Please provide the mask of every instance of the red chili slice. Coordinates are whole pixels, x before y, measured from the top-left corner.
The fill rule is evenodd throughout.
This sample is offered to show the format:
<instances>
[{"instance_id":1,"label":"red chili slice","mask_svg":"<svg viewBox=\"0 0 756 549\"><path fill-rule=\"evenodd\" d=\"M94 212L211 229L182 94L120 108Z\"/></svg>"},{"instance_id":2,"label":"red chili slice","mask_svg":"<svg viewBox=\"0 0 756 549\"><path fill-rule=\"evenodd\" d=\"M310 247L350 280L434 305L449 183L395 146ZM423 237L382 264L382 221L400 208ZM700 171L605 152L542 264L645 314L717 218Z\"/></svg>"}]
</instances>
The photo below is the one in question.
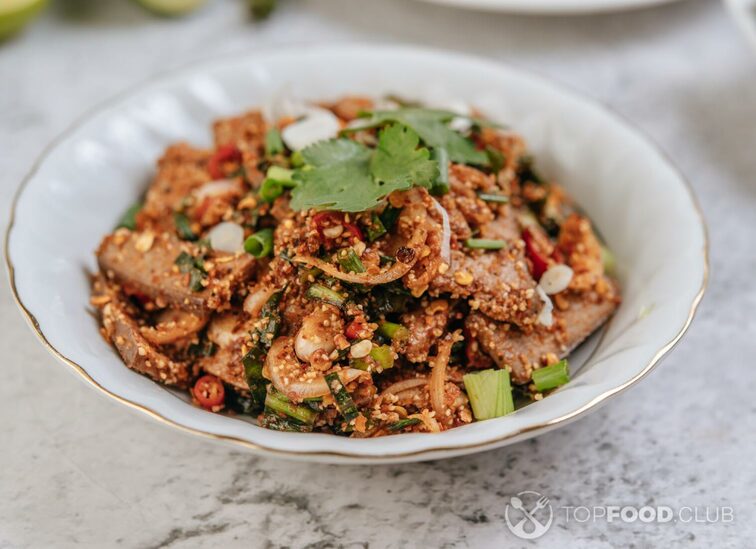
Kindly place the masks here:
<instances>
[{"instance_id":1,"label":"red chili slice","mask_svg":"<svg viewBox=\"0 0 756 549\"><path fill-rule=\"evenodd\" d=\"M356 224L344 222L343 224L346 230L355 238L361 241L365 241L361 230Z\"/></svg>"},{"instance_id":2,"label":"red chili slice","mask_svg":"<svg viewBox=\"0 0 756 549\"><path fill-rule=\"evenodd\" d=\"M364 330L365 326L362 322L355 320L347 325L345 329L345 334L348 339L353 340L359 338L361 332Z\"/></svg>"},{"instance_id":3,"label":"red chili slice","mask_svg":"<svg viewBox=\"0 0 756 549\"><path fill-rule=\"evenodd\" d=\"M223 164L230 162L242 162L242 155L240 150L234 145L224 145L217 148L215 152L208 161L207 169L210 175L213 179L221 179L225 177L225 173L223 171Z\"/></svg>"},{"instance_id":4,"label":"red chili slice","mask_svg":"<svg viewBox=\"0 0 756 549\"><path fill-rule=\"evenodd\" d=\"M548 259L542 255L540 251L536 248L533 237L533 236L527 227L522 233L522 239L524 240L526 247L526 255L531 260L533 267L533 278L537 281L539 281L544 272L548 269Z\"/></svg>"},{"instance_id":5,"label":"red chili slice","mask_svg":"<svg viewBox=\"0 0 756 549\"><path fill-rule=\"evenodd\" d=\"M225 390L222 382L216 376L210 375L206 375L199 378L195 384L192 392L194 397L203 408L210 410L223 404L225 399Z\"/></svg>"}]
</instances>

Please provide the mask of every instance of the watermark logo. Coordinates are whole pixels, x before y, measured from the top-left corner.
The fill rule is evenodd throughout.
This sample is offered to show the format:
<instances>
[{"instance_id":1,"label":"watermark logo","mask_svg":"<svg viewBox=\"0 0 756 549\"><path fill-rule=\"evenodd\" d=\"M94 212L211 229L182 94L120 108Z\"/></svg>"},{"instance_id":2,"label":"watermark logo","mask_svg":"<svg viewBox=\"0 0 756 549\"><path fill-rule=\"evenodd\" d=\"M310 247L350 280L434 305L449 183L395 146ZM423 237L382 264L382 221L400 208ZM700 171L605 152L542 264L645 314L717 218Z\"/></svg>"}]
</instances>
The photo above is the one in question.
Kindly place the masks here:
<instances>
[{"instance_id":1,"label":"watermark logo","mask_svg":"<svg viewBox=\"0 0 756 549\"><path fill-rule=\"evenodd\" d=\"M512 496L505 509L505 520L510 531L519 538L529 540L538 538L545 534L551 526L553 519L553 510L548 498L537 492L527 490L518 493L516 496Z\"/></svg>"}]
</instances>

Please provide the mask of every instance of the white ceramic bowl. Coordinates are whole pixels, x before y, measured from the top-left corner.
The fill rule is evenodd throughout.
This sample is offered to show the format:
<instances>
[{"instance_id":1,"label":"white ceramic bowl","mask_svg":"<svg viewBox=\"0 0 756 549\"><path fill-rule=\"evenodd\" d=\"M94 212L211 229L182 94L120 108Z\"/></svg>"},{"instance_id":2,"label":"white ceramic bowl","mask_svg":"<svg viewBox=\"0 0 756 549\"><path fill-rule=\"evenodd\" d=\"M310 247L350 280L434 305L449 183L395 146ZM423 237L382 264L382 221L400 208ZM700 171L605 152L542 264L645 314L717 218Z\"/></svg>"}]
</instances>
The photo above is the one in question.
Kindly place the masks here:
<instances>
[{"instance_id":1,"label":"white ceramic bowl","mask_svg":"<svg viewBox=\"0 0 756 549\"><path fill-rule=\"evenodd\" d=\"M703 294L707 276L707 248L704 223L688 186L661 152L619 118L598 105L532 75L494 63L454 54L407 48L347 45L225 57L175 72L130 91L90 114L47 149L20 188L7 238L6 254L14 295L46 347L92 385L121 402L181 429L272 455L332 462L397 462L448 457L495 448L542 433L577 418L641 379L683 335ZM88 272L95 270L94 249L125 208L139 197L154 172L156 159L167 145L180 139L209 146L211 120L269 102L283 90L306 99L327 99L350 93L378 95L391 92L410 97L438 96L441 88L448 97L461 98L525 135L543 170L563 183L589 214L616 255L625 300L592 350L585 347L571 360L573 368L583 365L572 381L549 397L505 417L476 423L439 434L410 434L363 440L320 434L285 433L266 430L240 418L209 413L189 404L185 397L127 369L112 348L102 338L90 309Z\"/></svg>"}]
</instances>

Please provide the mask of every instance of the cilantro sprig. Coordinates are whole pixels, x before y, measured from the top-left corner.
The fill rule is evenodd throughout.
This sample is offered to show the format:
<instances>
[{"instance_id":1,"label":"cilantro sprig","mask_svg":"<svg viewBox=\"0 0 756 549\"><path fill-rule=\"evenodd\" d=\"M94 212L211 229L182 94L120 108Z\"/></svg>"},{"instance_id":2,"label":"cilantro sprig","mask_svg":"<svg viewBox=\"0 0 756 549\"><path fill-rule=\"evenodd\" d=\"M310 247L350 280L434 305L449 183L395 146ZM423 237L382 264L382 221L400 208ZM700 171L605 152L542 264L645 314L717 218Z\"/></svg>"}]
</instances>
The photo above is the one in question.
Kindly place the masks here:
<instances>
[{"instance_id":1,"label":"cilantro sprig","mask_svg":"<svg viewBox=\"0 0 756 549\"><path fill-rule=\"evenodd\" d=\"M293 177L297 185L292 190L291 207L295 209L326 208L348 212L364 211L377 205L382 198L394 191L410 189L413 185L430 188L439 176L438 163L430 158L430 150L420 146L420 136L411 127L395 122L380 131L377 148L372 149L354 141L343 138L319 142L300 151L306 165L296 171Z\"/></svg>"},{"instance_id":2,"label":"cilantro sprig","mask_svg":"<svg viewBox=\"0 0 756 549\"><path fill-rule=\"evenodd\" d=\"M385 111L374 111L367 113L364 119L364 123L346 131L355 131L382 126L391 122L399 123L414 130L426 145L435 148L442 148L446 150L452 162L485 166L489 166L489 160L485 151L478 150L473 142L452 129L448 123L458 115L448 111L411 107L400 108L400 109ZM481 124L479 119L471 119L476 123Z\"/></svg>"}]
</instances>

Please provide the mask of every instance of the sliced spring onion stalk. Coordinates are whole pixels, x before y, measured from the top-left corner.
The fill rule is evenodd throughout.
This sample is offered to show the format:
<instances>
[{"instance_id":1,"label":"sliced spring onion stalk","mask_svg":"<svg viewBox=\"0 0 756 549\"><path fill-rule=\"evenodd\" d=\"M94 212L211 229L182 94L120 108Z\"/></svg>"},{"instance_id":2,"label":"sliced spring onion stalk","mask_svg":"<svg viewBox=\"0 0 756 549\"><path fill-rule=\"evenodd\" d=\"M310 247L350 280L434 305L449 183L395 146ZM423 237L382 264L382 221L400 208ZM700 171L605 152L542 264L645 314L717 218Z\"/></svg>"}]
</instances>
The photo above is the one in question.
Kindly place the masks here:
<instances>
[{"instance_id":1,"label":"sliced spring onion stalk","mask_svg":"<svg viewBox=\"0 0 756 549\"><path fill-rule=\"evenodd\" d=\"M284 145L282 140L280 131L277 128L273 127L266 132L265 141L265 153L267 157L275 156L284 152Z\"/></svg>"},{"instance_id":2,"label":"sliced spring onion stalk","mask_svg":"<svg viewBox=\"0 0 756 549\"><path fill-rule=\"evenodd\" d=\"M387 321L383 321L379 323L378 329L379 333L392 340L400 342L405 341L409 338L410 334L409 330L401 324Z\"/></svg>"},{"instance_id":3,"label":"sliced spring onion stalk","mask_svg":"<svg viewBox=\"0 0 756 549\"><path fill-rule=\"evenodd\" d=\"M505 369L498 370L490 369L463 375L463 379L465 387L476 420L484 420L504 416L514 411L514 405L509 372Z\"/></svg>"},{"instance_id":4,"label":"sliced spring onion stalk","mask_svg":"<svg viewBox=\"0 0 756 549\"><path fill-rule=\"evenodd\" d=\"M278 166L270 166L266 173L266 177L274 180L279 182L283 184L289 183L293 183L293 170L286 169Z\"/></svg>"},{"instance_id":5,"label":"sliced spring onion stalk","mask_svg":"<svg viewBox=\"0 0 756 549\"><path fill-rule=\"evenodd\" d=\"M441 258L447 265L451 266L451 230L449 217L447 212L436 199L432 199L434 207L441 217L442 219L442 239L440 253Z\"/></svg>"},{"instance_id":6,"label":"sliced spring onion stalk","mask_svg":"<svg viewBox=\"0 0 756 549\"><path fill-rule=\"evenodd\" d=\"M491 171L496 175L502 169L505 163L505 158L501 151L491 146L487 146L485 150L491 167Z\"/></svg>"},{"instance_id":7,"label":"sliced spring onion stalk","mask_svg":"<svg viewBox=\"0 0 756 549\"><path fill-rule=\"evenodd\" d=\"M374 344L369 354L370 358L374 361L377 370L381 371L392 368L394 364L394 358L392 348L388 345L375 346ZM353 359L350 366L365 371L370 370L371 362L364 358Z\"/></svg>"},{"instance_id":8,"label":"sliced spring onion stalk","mask_svg":"<svg viewBox=\"0 0 756 549\"><path fill-rule=\"evenodd\" d=\"M126 228L133 231L136 230L136 216L139 212L143 205L140 203L136 203L128 208L124 213L116 226L116 229L121 228Z\"/></svg>"},{"instance_id":9,"label":"sliced spring onion stalk","mask_svg":"<svg viewBox=\"0 0 756 549\"><path fill-rule=\"evenodd\" d=\"M507 242L503 240L489 239L484 239L470 238L465 241L465 247L473 249L498 250L505 248L507 246Z\"/></svg>"},{"instance_id":10,"label":"sliced spring onion stalk","mask_svg":"<svg viewBox=\"0 0 756 549\"><path fill-rule=\"evenodd\" d=\"M268 229L263 229L249 236L244 243L244 249L256 258L262 258L270 255L273 249L273 229L267 228Z\"/></svg>"},{"instance_id":11,"label":"sliced spring onion stalk","mask_svg":"<svg viewBox=\"0 0 756 549\"><path fill-rule=\"evenodd\" d=\"M266 178L261 185L259 192L260 198L265 201L270 203L283 194L284 190L284 186L278 181Z\"/></svg>"},{"instance_id":12,"label":"sliced spring onion stalk","mask_svg":"<svg viewBox=\"0 0 756 549\"><path fill-rule=\"evenodd\" d=\"M365 267L353 248L346 248L341 250L337 254L337 260L346 273L365 273Z\"/></svg>"},{"instance_id":13,"label":"sliced spring onion stalk","mask_svg":"<svg viewBox=\"0 0 756 549\"><path fill-rule=\"evenodd\" d=\"M332 112L325 109L310 109L304 118L285 127L282 132L281 136L283 141L290 150L295 151L301 150L317 142L337 137L341 127L340 120Z\"/></svg>"},{"instance_id":14,"label":"sliced spring onion stalk","mask_svg":"<svg viewBox=\"0 0 756 549\"><path fill-rule=\"evenodd\" d=\"M394 423L388 426L388 430L394 432L402 430L408 427L416 425L422 423L420 419L416 418L405 418Z\"/></svg>"},{"instance_id":15,"label":"sliced spring onion stalk","mask_svg":"<svg viewBox=\"0 0 756 549\"><path fill-rule=\"evenodd\" d=\"M313 411L308 407L295 405L285 396L277 391L271 389L268 393L265 399L265 407L270 410L285 415L291 419L304 424L312 425L317 417L317 413Z\"/></svg>"},{"instance_id":16,"label":"sliced spring onion stalk","mask_svg":"<svg viewBox=\"0 0 756 549\"><path fill-rule=\"evenodd\" d=\"M401 213L401 208L395 208L388 204L379 216L379 218L382 224L387 231L392 230Z\"/></svg>"},{"instance_id":17,"label":"sliced spring onion stalk","mask_svg":"<svg viewBox=\"0 0 756 549\"><path fill-rule=\"evenodd\" d=\"M539 281L539 285L547 295L553 295L564 291L569 285L573 277L573 271L569 266L562 264L558 264L551 267L544 272Z\"/></svg>"},{"instance_id":18,"label":"sliced spring onion stalk","mask_svg":"<svg viewBox=\"0 0 756 549\"><path fill-rule=\"evenodd\" d=\"M211 229L207 235L211 246L213 250L231 253L237 253L244 250L244 230L239 224L228 221L217 224Z\"/></svg>"},{"instance_id":19,"label":"sliced spring onion stalk","mask_svg":"<svg viewBox=\"0 0 756 549\"><path fill-rule=\"evenodd\" d=\"M567 383L569 379L568 361L564 359L559 362L545 367L534 370L532 376L533 383L537 391L541 392L556 388Z\"/></svg>"},{"instance_id":20,"label":"sliced spring onion stalk","mask_svg":"<svg viewBox=\"0 0 756 549\"><path fill-rule=\"evenodd\" d=\"M312 284L308 289L306 293L308 298L320 300L338 307L342 307L346 301L346 297L343 295L327 287L320 284Z\"/></svg>"},{"instance_id":21,"label":"sliced spring onion stalk","mask_svg":"<svg viewBox=\"0 0 756 549\"><path fill-rule=\"evenodd\" d=\"M338 372L333 372L325 376L325 381L334 399L337 408L343 417L347 425L356 419L360 414L352 398L339 377Z\"/></svg>"},{"instance_id":22,"label":"sliced spring onion stalk","mask_svg":"<svg viewBox=\"0 0 756 549\"><path fill-rule=\"evenodd\" d=\"M482 200L487 202L500 203L504 204L509 203L509 197L505 195L496 194L492 193L478 193L478 197Z\"/></svg>"},{"instance_id":23,"label":"sliced spring onion stalk","mask_svg":"<svg viewBox=\"0 0 756 549\"><path fill-rule=\"evenodd\" d=\"M366 231L369 242L373 242L382 236L387 233L387 231L380 218L376 213L373 213L371 217L371 222L369 226L367 226Z\"/></svg>"},{"instance_id":24,"label":"sliced spring onion stalk","mask_svg":"<svg viewBox=\"0 0 756 549\"><path fill-rule=\"evenodd\" d=\"M442 195L449 192L449 166L450 162L448 153L446 149L442 147L433 148L432 157L438 163L439 171L439 175L437 179L434 183L431 189L431 193L435 195Z\"/></svg>"}]
</instances>

